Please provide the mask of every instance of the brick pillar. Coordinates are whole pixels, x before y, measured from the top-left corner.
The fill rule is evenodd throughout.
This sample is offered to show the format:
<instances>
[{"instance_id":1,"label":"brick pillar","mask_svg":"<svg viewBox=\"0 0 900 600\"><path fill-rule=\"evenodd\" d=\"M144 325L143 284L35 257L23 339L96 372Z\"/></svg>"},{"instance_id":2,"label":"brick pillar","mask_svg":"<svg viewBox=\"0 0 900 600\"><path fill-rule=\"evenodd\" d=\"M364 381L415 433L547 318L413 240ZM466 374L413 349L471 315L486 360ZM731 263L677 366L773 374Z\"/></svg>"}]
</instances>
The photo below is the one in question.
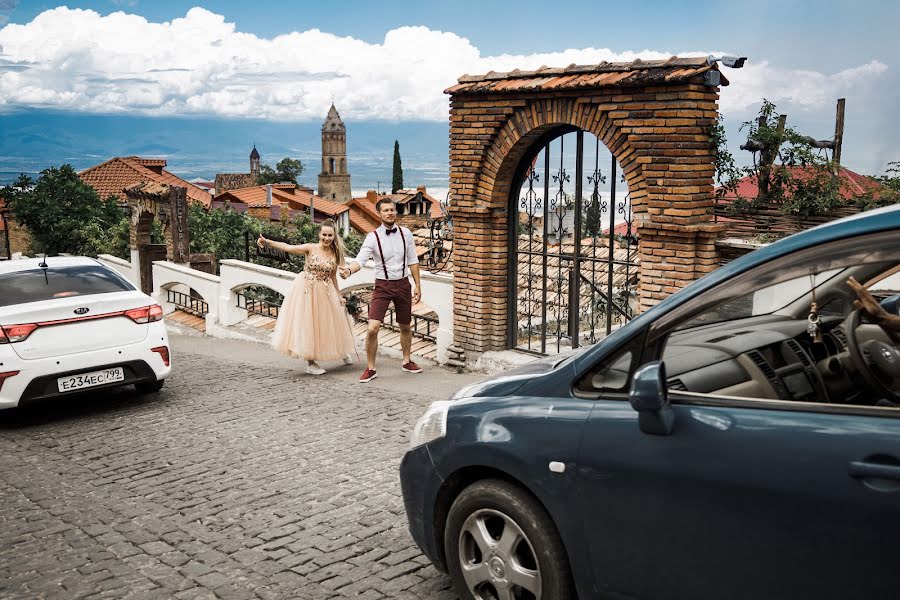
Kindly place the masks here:
<instances>
[{"instance_id":1,"label":"brick pillar","mask_svg":"<svg viewBox=\"0 0 900 600\"><path fill-rule=\"evenodd\" d=\"M642 311L650 308L669 295L678 291L694 280L714 270L719 266L715 241L726 228L725 224L704 224L688 225L665 223L646 223L638 227L640 266L640 306Z\"/></svg>"}]
</instances>

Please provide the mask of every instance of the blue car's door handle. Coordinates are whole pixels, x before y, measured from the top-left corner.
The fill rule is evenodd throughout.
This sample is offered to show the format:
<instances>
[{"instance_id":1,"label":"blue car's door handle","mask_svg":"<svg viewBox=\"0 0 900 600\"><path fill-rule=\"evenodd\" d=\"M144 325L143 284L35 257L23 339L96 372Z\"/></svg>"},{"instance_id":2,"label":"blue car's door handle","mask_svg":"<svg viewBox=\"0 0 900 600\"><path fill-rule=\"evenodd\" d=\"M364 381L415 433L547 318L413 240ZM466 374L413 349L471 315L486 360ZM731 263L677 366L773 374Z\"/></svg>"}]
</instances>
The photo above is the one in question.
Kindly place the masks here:
<instances>
[{"instance_id":1,"label":"blue car's door handle","mask_svg":"<svg viewBox=\"0 0 900 600\"><path fill-rule=\"evenodd\" d=\"M891 479L900 481L900 465L895 465L858 461L850 462L849 472L852 477L859 478L868 478Z\"/></svg>"}]
</instances>

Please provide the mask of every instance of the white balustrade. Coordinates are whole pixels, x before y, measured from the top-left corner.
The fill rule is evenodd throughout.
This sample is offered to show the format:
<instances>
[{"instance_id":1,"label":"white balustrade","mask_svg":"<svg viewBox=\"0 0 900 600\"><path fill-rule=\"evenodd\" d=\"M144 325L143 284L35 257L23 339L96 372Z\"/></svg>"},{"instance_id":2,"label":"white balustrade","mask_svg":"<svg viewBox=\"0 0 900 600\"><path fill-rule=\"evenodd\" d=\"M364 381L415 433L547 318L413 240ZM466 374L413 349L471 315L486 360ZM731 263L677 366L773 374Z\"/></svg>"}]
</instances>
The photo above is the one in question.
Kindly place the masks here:
<instances>
[{"instance_id":1,"label":"white balustrade","mask_svg":"<svg viewBox=\"0 0 900 600\"><path fill-rule=\"evenodd\" d=\"M157 261L153 263L154 298L162 305L166 314L175 310L176 306L168 301L168 290L185 291L191 289L198 293L209 307L206 317L206 334L218 337L244 337L230 332L227 328L248 318L246 310L238 307L238 294L249 287L264 286L285 296L297 275L292 272L237 260L228 259L220 262L220 275L216 276L168 261ZM453 277L448 274L435 274L422 270L422 302L434 310L439 319L436 337L438 362L447 361L447 349L453 342ZM373 267L371 262L345 280L337 279L343 294L374 285L375 280ZM100 255L99 260L123 275L136 285L140 286L140 277L134 261L130 262L108 255Z\"/></svg>"}]
</instances>

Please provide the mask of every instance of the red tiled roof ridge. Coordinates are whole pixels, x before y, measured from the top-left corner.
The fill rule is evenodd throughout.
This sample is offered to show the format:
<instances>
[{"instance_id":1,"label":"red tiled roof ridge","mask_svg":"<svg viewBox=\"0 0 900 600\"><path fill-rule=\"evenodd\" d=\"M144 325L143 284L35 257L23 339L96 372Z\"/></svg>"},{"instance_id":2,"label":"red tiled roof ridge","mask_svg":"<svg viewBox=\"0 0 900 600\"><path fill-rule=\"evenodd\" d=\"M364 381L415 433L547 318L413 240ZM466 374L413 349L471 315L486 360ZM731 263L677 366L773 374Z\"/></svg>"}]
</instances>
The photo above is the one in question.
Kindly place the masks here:
<instances>
[{"instance_id":1,"label":"red tiled roof ridge","mask_svg":"<svg viewBox=\"0 0 900 600\"><path fill-rule=\"evenodd\" d=\"M349 206L340 204L313 194L306 190L297 190L297 193L287 193L273 184L272 189L273 206L276 201L280 204L298 204L307 208L312 197L314 201L314 206L326 213L332 215L337 215L351 209ZM230 196L242 203L254 208L267 205L266 194L266 184L228 190L218 195L216 199L221 200L225 196Z\"/></svg>"},{"instance_id":2,"label":"red tiled roof ridge","mask_svg":"<svg viewBox=\"0 0 900 600\"><path fill-rule=\"evenodd\" d=\"M130 157L113 157L99 164L89 168L79 173L79 177L84 181L86 176L90 177L95 171L100 171L106 166L117 163L133 171L138 176L151 181L172 186L173 180L178 185L187 189L189 198L202 203L206 207L210 206L211 195L205 190L164 169L159 173L148 168L139 162L140 157L128 156ZM100 182L89 183L85 182L95 188ZM124 185L122 189L112 192L117 195L124 189Z\"/></svg>"},{"instance_id":3,"label":"red tiled roof ridge","mask_svg":"<svg viewBox=\"0 0 900 600\"><path fill-rule=\"evenodd\" d=\"M689 66L696 67L705 66L711 69L713 67L707 64L707 57L681 57L673 56L665 60L651 60L645 61L638 58L630 62L612 62L603 61L594 65L579 65L571 64L566 67L553 68L544 66L532 71L524 71L517 69L507 72L499 72L491 71L482 75L464 75L458 78L458 83L471 83L509 79L537 77L599 73L620 72L658 68L671 68Z\"/></svg>"},{"instance_id":4,"label":"red tiled roof ridge","mask_svg":"<svg viewBox=\"0 0 900 600\"><path fill-rule=\"evenodd\" d=\"M167 160L162 158L154 158L142 157L135 155L129 155L131 156L124 157L135 161L144 166L158 166L163 167L167 166Z\"/></svg>"},{"instance_id":5,"label":"red tiled roof ridge","mask_svg":"<svg viewBox=\"0 0 900 600\"><path fill-rule=\"evenodd\" d=\"M113 157L109 159L98 164L88 168L78 173L79 177L83 177L84 175L93 171L101 168L115 161L119 161L121 157Z\"/></svg>"},{"instance_id":6,"label":"red tiled roof ridge","mask_svg":"<svg viewBox=\"0 0 900 600\"><path fill-rule=\"evenodd\" d=\"M842 182L840 192L842 197L846 200L850 200L854 197L850 192L862 193L880 188L878 182L869 177L857 173L841 165L838 172ZM724 200L733 200L735 195L746 198L755 197L758 193L758 177L755 173L742 178L737 181L736 193L729 193L724 196ZM790 166L775 165L775 167L784 168L801 176L805 172L813 168L798 165Z\"/></svg>"},{"instance_id":7,"label":"red tiled roof ridge","mask_svg":"<svg viewBox=\"0 0 900 600\"><path fill-rule=\"evenodd\" d=\"M146 171L146 175L163 184L172 185L168 182L159 180L159 178L168 176L177 180L184 185L182 186L196 191L209 196L207 191L163 168L161 173L157 173L144 165L139 157L122 157L123 161L140 171ZM130 163L137 163L136 165Z\"/></svg>"}]
</instances>

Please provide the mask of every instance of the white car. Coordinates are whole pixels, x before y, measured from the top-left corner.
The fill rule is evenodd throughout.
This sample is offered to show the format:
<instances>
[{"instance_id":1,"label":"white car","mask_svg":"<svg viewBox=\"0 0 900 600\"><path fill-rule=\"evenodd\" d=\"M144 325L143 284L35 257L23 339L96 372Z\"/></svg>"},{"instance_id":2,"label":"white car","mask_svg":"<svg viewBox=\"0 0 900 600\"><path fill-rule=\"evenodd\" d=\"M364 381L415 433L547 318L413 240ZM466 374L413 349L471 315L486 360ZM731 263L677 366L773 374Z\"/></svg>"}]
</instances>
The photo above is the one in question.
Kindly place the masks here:
<instances>
[{"instance_id":1,"label":"white car","mask_svg":"<svg viewBox=\"0 0 900 600\"><path fill-rule=\"evenodd\" d=\"M48 257L0 262L0 409L11 408L30 400L68 395L89 389L105 388L133 384L139 393L152 393L160 390L171 369L170 348L162 308L115 271L93 259L80 257Z\"/></svg>"}]
</instances>

